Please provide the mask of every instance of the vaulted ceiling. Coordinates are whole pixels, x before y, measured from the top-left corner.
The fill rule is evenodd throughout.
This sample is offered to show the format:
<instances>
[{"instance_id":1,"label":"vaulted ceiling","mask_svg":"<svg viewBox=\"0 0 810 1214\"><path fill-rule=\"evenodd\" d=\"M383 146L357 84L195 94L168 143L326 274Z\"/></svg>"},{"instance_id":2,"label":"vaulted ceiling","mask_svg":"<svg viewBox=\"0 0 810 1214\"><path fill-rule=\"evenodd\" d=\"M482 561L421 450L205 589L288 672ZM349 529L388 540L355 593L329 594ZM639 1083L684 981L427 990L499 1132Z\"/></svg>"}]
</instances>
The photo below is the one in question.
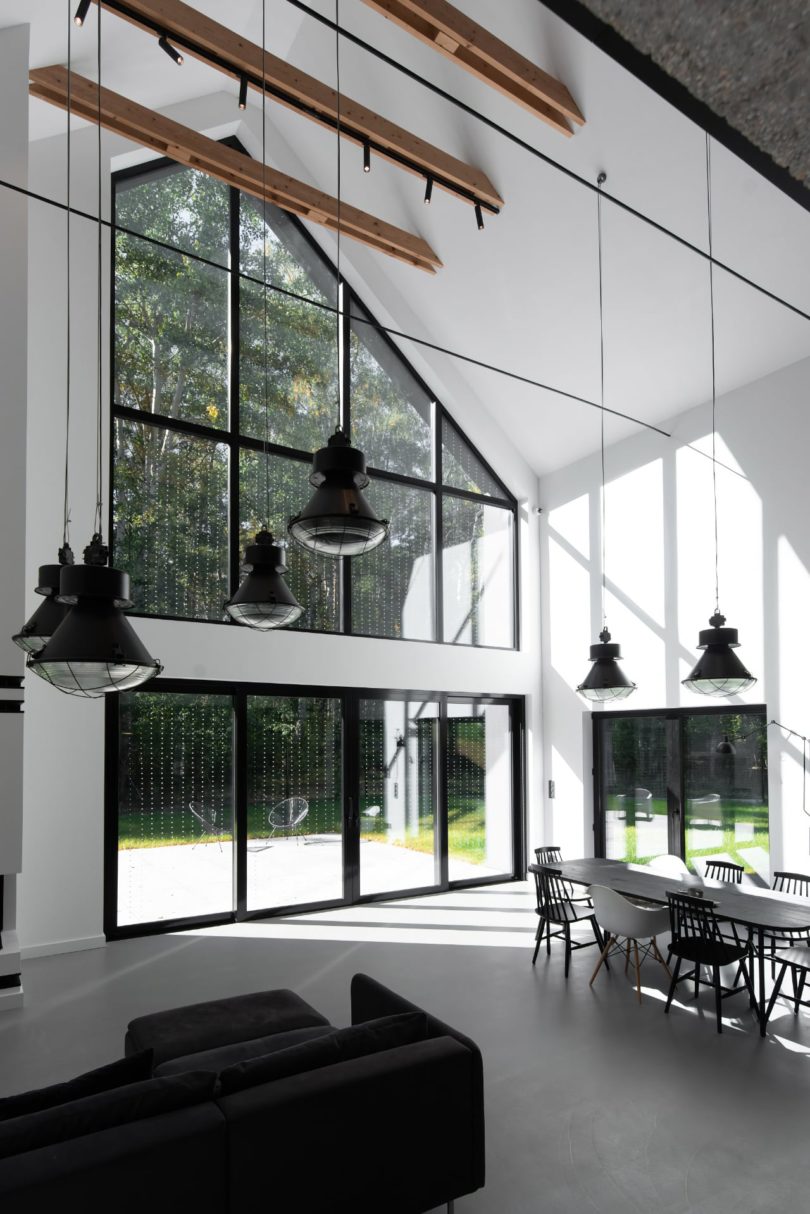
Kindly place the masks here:
<instances>
[{"instance_id":1,"label":"vaulted ceiling","mask_svg":"<svg viewBox=\"0 0 810 1214\"><path fill-rule=\"evenodd\" d=\"M598 448L599 412L561 392L595 402L600 394L595 194L587 187L604 168L609 199L604 206L606 405L654 425L706 399L710 389L708 263L688 246L707 248L704 134L700 128L536 0L457 0L459 7L565 83L587 120L568 140L357 0L340 0L341 27L448 94L445 98L347 38L341 41L341 85L345 93L487 173L506 203L478 232L470 206L437 190L430 208L423 205L424 181L376 158L365 174L359 149L342 144L342 187L344 200L426 239L444 265L433 277L345 239L341 258L346 275L385 325L465 358L400 337L401 348L458 417L479 403L538 475L562 466ZM718 261L810 314L810 214L723 146L713 146L714 253ZM118 92L190 123L215 137L232 128L254 156L260 152L261 100L252 92L244 115L236 109L237 85L191 58L179 69L156 48L155 40L106 12L103 17L103 81ZM720 269L715 278L719 391L724 392L810 355L810 321ZM336 136L299 115L272 103L268 109L267 162L333 195L336 188ZM267 48L324 81L335 81L334 32L290 0L267 0ZM67 61L65 6L50 0L31 0L24 15L31 23L31 64L35 67ZM197 0L195 7L260 43L262 6L254 0ZM95 75L95 12L84 30L73 32L74 68L86 76ZM64 129L64 114L32 99L31 139L56 138ZM637 431L634 422L610 415L606 424L609 444ZM0 0L0 26L20 23L20 6ZM334 1L308 0L313 12L334 20ZM312 232L334 256L334 236L315 226ZM477 365L471 359L507 370L511 377Z\"/></svg>"}]
</instances>

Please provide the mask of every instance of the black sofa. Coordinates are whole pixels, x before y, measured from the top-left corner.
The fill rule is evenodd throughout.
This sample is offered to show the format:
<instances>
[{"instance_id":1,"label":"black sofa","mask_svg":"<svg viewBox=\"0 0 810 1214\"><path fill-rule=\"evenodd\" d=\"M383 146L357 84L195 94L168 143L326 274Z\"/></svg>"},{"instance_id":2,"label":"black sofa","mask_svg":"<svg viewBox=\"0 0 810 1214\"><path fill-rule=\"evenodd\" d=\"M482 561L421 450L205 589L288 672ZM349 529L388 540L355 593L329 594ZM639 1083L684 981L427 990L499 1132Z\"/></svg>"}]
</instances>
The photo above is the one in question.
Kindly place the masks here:
<instances>
[{"instance_id":1,"label":"black sofa","mask_svg":"<svg viewBox=\"0 0 810 1214\"><path fill-rule=\"evenodd\" d=\"M422 1214L484 1186L483 1061L475 1043L367 976L357 974L351 984L352 1028L338 1029L292 992L274 991L171 1010L131 1022L126 1041L127 1065L154 1067L153 1077L107 1092L82 1096L56 1108L4 1119L0 1106L0 1207L5 1214L52 1214L53 1209L116 1210L116 1214L176 1214L179 1207L201 1214L250 1211L258 1206L280 1214L321 1214L343 1211L360 1214Z\"/></svg>"}]
</instances>

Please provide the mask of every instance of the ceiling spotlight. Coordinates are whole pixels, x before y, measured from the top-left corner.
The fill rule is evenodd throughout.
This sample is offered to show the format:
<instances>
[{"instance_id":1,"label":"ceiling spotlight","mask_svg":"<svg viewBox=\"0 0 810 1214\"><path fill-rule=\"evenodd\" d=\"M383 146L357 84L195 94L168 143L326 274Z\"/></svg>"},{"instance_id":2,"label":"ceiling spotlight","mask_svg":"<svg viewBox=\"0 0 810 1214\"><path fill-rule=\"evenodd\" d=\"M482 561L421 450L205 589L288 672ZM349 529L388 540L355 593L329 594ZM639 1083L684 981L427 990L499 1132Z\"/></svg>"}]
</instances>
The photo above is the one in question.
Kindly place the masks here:
<instances>
[{"instance_id":1,"label":"ceiling spotlight","mask_svg":"<svg viewBox=\"0 0 810 1214\"><path fill-rule=\"evenodd\" d=\"M82 27L85 21L90 5L90 0L81 0L74 16L74 22L78 27Z\"/></svg>"},{"instance_id":2,"label":"ceiling spotlight","mask_svg":"<svg viewBox=\"0 0 810 1214\"><path fill-rule=\"evenodd\" d=\"M433 177L428 176L426 180L426 185L425 189L424 202L426 205L430 205L432 197L433 187Z\"/></svg>"},{"instance_id":3,"label":"ceiling spotlight","mask_svg":"<svg viewBox=\"0 0 810 1214\"><path fill-rule=\"evenodd\" d=\"M247 99L248 81L246 76L241 76L238 103L238 108L243 111L246 110L247 104Z\"/></svg>"},{"instance_id":4,"label":"ceiling spotlight","mask_svg":"<svg viewBox=\"0 0 810 1214\"><path fill-rule=\"evenodd\" d=\"M484 229L484 222L482 210L480 203L476 202L475 205L475 214L477 225L479 231Z\"/></svg>"},{"instance_id":5,"label":"ceiling spotlight","mask_svg":"<svg viewBox=\"0 0 810 1214\"><path fill-rule=\"evenodd\" d=\"M159 37L158 43L162 50L180 67L184 62L184 56L173 46L169 42L167 36L164 34Z\"/></svg>"},{"instance_id":6,"label":"ceiling spotlight","mask_svg":"<svg viewBox=\"0 0 810 1214\"><path fill-rule=\"evenodd\" d=\"M369 173L371 169L371 150L370 143L366 140L363 144L363 170L365 173Z\"/></svg>"}]
</instances>

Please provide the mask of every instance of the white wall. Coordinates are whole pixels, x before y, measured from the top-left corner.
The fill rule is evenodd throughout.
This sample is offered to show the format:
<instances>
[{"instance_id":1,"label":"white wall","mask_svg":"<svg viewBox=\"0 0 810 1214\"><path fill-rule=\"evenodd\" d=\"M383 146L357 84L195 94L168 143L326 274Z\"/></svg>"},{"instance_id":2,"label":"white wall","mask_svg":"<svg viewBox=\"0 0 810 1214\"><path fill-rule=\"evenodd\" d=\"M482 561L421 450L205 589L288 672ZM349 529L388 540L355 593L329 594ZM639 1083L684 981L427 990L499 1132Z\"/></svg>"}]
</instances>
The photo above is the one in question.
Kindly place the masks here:
<instances>
[{"instance_id":1,"label":"white wall","mask_svg":"<svg viewBox=\"0 0 810 1214\"><path fill-rule=\"evenodd\" d=\"M527 695L530 812L539 813L539 644L538 521L529 508L537 501L537 480L509 440L501 434L490 453L497 472L523 504L518 518L521 544L523 651L507 652L419 643L289 633L260 635L250 630L198 622L135 621L150 651L164 663L167 677L246 680L482 693L511 693ZM24 840L19 922L22 943L29 953L101 942L103 853L103 703L65 697L32 677L27 680ZM30 203L29 286L29 399L27 584L33 588L37 565L55 557L60 538L64 415L64 214L38 202ZM93 529L93 436L96 363L96 225L76 219L73 240L73 417L71 441L72 542L78 558ZM31 144L31 188L51 198L64 199L65 139L51 138ZM73 137L74 205L95 213L96 130L84 126ZM189 122L192 112L211 135L225 134L233 117L232 96L172 108L172 116ZM462 412L451 397L442 398L463 426L468 417L479 442L491 424L482 405L467 395ZM103 140L104 170L133 160L133 146L105 133ZM102 341L106 417L108 333L105 313ZM349 256L349 277L362 296L362 283L352 274Z\"/></svg>"},{"instance_id":2,"label":"white wall","mask_svg":"<svg viewBox=\"0 0 810 1214\"><path fill-rule=\"evenodd\" d=\"M768 714L804 735L810 735L810 713L806 697L807 659L802 634L810 609L810 549L806 521L810 507L808 467L810 360L804 360L720 398L717 409L720 607L740 636L739 655L759 681L741 697L717 702L687 691L680 684L696 660L698 631L706 627L714 606L714 550L710 404L684 413L668 426L672 439L647 432L606 449L607 620L613 639L621 644L625 669L639 688L625 704L628 709L765 702ZM574 689L588 670L588 646L596 640L600 625L601 540L599 458L597 454L541 480L542 527L541 568L543 607L543 752L546 777L556 781L556 799L545 798L544 837L571 855L592 853L591 715ZM802 750L774 728L768 731L772 866L810 871L810 819L802 814Z\"/></svg>"}]
</instances>

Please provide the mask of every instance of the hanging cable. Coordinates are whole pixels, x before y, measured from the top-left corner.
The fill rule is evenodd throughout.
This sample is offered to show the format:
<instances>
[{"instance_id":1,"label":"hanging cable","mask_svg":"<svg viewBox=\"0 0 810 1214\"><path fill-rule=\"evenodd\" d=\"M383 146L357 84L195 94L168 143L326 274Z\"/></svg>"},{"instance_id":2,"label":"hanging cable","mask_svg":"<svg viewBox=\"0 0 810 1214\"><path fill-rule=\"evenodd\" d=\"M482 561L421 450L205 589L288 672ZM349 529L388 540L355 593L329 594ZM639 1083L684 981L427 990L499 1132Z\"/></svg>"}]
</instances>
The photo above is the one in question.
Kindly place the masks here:
<instances>
[{"instance_id":1,"label":"hanging cable","mask_svg":"<svg viewBox=\"0 0 810 1214\"><path fill-rule=\"evenodd\" d=\"M337 208L336 259L336 347L337 369L337 430L341 431L343 427L341 356L342 319L343 303L341 284L341 97L340 70L340 0L335 0L335 77L336 99L336 200Z\"/></svg>"},{"instance_id":2,"label":"hanging cable","mask_svg":"<svg viewBox=\"0 0 810 1214\"><path fill-rule=\"evenodd\" d=\"M602 577L601 600L602 627L606 628L606 522L605 477L604 370L603 281L602 244L602 202L601 185L605 178L605 174L601 173L598 178L599 189L597 199L598 247L598 283L599 305L600 341L600 428L601 482L602 483L601 502Z\"/></svg>"},{"instance_id":3,"label":"hanging cable","mask_svg":"<svg viewBox=\"0 0 810 1214\"><path fill-rule=\"evenodd\" d=\"M269 448L269 432L270 428L268 392L267 321L267 199L266 176L266 100L267 96L266 81L266 0L262 0L262 138L261 143L262 157L262 269L263 291L263 390L264 412L264 466L265 498L264 505L265 527L269 532L270 502Z\"/></svg>"},{"instance_id":4,"label":"hanging cable","mask_svg":"<svg viewBox=\"0 0 810 1214\"><path fill-rule=\"evenodd\" d=\"M719 550L718 527L716 442L716 361L712 248L711 160L711 140L707 130L705 134L706 161L708 254L710 301L711 364L712 374L712 473L715 553L715 610L719 613Z\"/></svg>"},{"instance_id":5,"label":"hanging cable","mask_svg":"<svg viewBox=\"0 0 810 1214\"><path fill-rule=\"evenodd\" d=\"M71 309L70 304L71 284L71 154L72 70L72 30L74 22L70 15L71 0L68 0L68 34L67 124L66 137L66 201L67 205L66 214L66 405L65 450L63 515L63 537L60 558L70 552L69 535L70 514L69 507L69 456L71 389Z\"/></svg>"},{"instance_id":6,"label":"hanging cable","mask_svg":"<svg viewBox=\"0 0 810 1214\"><path fill-rule=\"evenodd\" d=\"M97 425L96 448L96 503L94 531L101 539L103 528L103 492L102 479L103 475L102 438L103 423L102 410L102 238L103 231L102 216L102 136L101 63L102 44L101 33L101 7L99 3L97 18L97 156L98 160L97 193L97 331Z\"/></svg>"}]
</instances>

